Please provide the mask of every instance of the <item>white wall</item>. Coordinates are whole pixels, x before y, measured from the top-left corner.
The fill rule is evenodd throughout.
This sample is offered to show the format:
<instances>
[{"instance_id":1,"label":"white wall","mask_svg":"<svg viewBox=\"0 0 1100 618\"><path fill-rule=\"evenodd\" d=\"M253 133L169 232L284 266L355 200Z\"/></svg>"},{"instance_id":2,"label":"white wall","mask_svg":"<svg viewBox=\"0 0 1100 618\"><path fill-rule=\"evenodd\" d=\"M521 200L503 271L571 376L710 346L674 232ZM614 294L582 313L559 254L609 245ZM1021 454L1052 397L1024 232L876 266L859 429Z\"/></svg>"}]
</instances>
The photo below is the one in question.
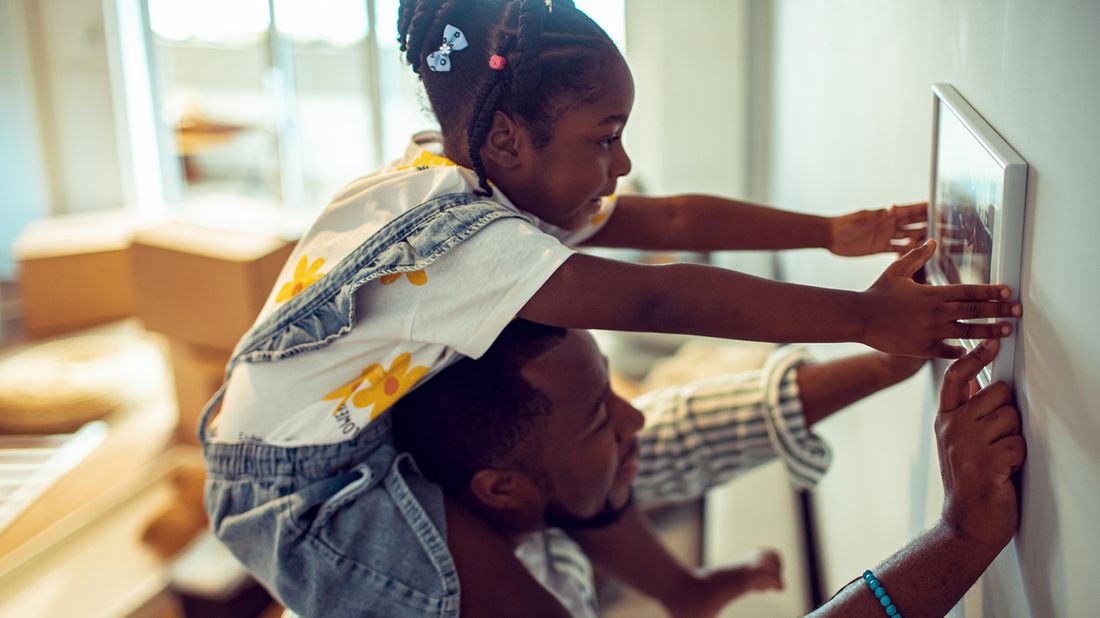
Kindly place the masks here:
<instances>
[{"instance_id":1,"label":"white wall","mask_svg":"<svg viewBox=\"0 0 1100 618\"><path fill-rule=\"evenodd\" d=\"M24 26L33 51L31 61L38 85L38 110L43 119L41 143L46 155L48 174L53 200L51 214L118 208L123 205L114 114L111 97L107 55L101 2L90 0L23 0L27 17Z\"/></svg>"},{"instance_id":2,"label":"white wall","mask_svg":"<svg viewBox=\"0 0 1100 618\"><path fill-rule=\"evenodd\" d=\"M30 56L29 44L22 25L26 22L21 0L0 0L0 278L11 278L15 272L11 253L12 243L24 223L47 213L49 197L42 152L38 142L39 117L37 112L29 60Z\"/></svg>"},{"instance_id":3,"label":"white wall","mask_svg":"<svg viewBox=\"0 0 1100 618\"><path fill-rule=\"evenodd\" d=\"M655 193L699 192L705 191L728 195L743 195L746 185L746 107L748 101L744 76L747 65L747 1L697 0L685 4L649 0L627 3L626 23L629 61L635 76L636 100L623 140L646 190Z\"/></svg>"},{"instance_id":4,"label":"white wall","mask_svg":"<svg viewBox=\"0 0 1100 618\"><path fill-rule=\"evenodd\" d=\"M758 94L772 107L766 198L784 207L830 214L927 196L930 147L931 83L950 82L1030 164L1021 292L1025 312L1015 366L1016 392L1030 451L1023 482L1021 529L1014 544L999 558L985 580L983 614L993 616L1095 616L1100 605L1100 535L1095 524L1100 517L1100 342L1097 307L1100 303L1100 245L1095 238L1100 225L1097 172L1100 161L1100 4L1089 1L884 2L873 0L775 1L769 52L773 59L772 89ZM836 447L836 464L817 496L827 588L837 588L897 548L937 513L939 499L931 439L932 391L929 382L881 397L879 410L863 407L822 425ZM784 256L785 274L798 281L852 288L866 287L887 262L879 258L845 262L812 252Z\"/></svg>"},{"instance_id":5,"label":"white wall","mask_svg":"<svg viewBox=\"0 0 1100 618\"><path fill-rule=\"evenodd\" d=\"M753 38L752 26L760 10L749 0L693 0L689 2L669 2L665 0L633 0L626 3L627 58L634 76L637 99L622 141L633 161L633 175L650 194L707 193L743 199L760 199L751 180L755 167L749 153L767 151L750 125L758 117L750 91L760 83L766 83L767 66L751 55ZM709 493L706 499L704 554L707 565L725 564L742 558L749 550L764 546L777 548L784 556L785 591L746 596L726 609L722 616L790 616L805 612L809 598L799 506L786 472L778 461ZM710 256L718 264L763 276L773 276L773 256L768 252L738 252Z\"/></svg>"}]
</instances>

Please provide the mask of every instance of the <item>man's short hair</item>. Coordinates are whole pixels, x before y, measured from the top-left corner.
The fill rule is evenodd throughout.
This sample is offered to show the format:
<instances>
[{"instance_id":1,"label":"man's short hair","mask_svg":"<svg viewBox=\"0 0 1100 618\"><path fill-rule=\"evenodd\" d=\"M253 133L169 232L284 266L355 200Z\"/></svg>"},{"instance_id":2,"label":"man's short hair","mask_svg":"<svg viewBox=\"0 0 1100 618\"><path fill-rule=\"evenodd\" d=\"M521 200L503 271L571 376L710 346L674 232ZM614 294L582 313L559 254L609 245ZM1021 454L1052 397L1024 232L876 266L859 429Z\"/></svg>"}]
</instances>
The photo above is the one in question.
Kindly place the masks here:
<instances>
[{"instance_id":1,"label":"man's short hair","mask_svg":"<svg viewBox=\"0 0 1100 618\"><path fill-rule=\"evenodd\" d=\"M486 468L508 467L529 473L539 482L543 482L542 461L538 454L523 446L526 438L540 426L551 410L551 401L526 381L521 373L522 368L561 342L566 336L566 330L516 319L507 326L486 353L479 359L464 358L432 377L396 403L391 412L397 449L410 452L425 476L441 485L445 493L455 496L465 491L476 472Z\"/></svg>"}]
</instances>

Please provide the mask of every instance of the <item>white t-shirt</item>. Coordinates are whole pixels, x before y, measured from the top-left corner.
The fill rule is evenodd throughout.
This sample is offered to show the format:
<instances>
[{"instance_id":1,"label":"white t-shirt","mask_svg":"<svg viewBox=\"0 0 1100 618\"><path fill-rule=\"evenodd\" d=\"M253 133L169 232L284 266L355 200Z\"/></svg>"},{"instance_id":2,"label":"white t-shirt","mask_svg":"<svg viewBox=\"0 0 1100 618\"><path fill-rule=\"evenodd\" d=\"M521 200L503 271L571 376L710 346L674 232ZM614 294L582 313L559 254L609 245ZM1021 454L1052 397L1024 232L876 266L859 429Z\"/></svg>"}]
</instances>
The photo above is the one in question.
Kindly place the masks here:
<instances>
[{"instance_id":1,"label":"white t-shirt","mask_svg":"<svg viewBox=\"0 0 1100 618\"><path fill-rule=\"evenodd\" d=\"M273 362L239 363L231 374L221 409L210 429L211 438L226 441L249 439L284 446L336 443L351 438L421 380L455 360L456 355L478 358L542 285L574 251L569 247L584 241L600 229L616 206L612 195L581 231L566 231L527 215L536 225L514 217L494 221L423 270L375 279L358 289L356 301L358 322L352 330L326 347ZM442 195L472 191L477 185L476 173L426 149L423 139L411 145L402 159L373 174L352 182L331 202L295 248L259 316L258 322L315 282L386 223L407 210ZM513 210L518 210L497 188L492 199Z\"/></svg>"}]
</instances>

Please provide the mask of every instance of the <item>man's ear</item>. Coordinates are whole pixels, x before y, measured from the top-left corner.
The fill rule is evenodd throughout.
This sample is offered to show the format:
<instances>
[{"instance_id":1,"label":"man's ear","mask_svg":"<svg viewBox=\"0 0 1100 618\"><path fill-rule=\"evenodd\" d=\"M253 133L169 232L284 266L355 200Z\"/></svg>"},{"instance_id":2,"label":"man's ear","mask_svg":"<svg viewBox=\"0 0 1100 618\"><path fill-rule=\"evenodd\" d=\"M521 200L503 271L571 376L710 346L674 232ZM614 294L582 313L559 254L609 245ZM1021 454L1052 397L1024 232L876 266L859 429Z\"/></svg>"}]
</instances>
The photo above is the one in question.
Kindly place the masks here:
<instances>
[{"instance_id":1,"label":"man's ear","mask_svg":"<svg viewBox=\"0 0 1100 618\"><path fill-rule=\"evenodd\" d=\"M514 470L487 469L478 470L470 481L470 491L478 501L490 509L502 511L527 511L533 508L541 508L542 493L537 484L525 473Z\"/></svg>"},{"instance_id":2,"label":"man's ear","mask_svg":"<svg viewBox=\"0 0 1100 618\"><path fill-rule=\"evenodd\" d=\"M527 131L517 122L505 112L497 110L493 115L490 127L486 135L481 151L481 156L486 165L505 170L512 170L522 165L525 152L530 142Z\"/></svg>"}]
</instances>

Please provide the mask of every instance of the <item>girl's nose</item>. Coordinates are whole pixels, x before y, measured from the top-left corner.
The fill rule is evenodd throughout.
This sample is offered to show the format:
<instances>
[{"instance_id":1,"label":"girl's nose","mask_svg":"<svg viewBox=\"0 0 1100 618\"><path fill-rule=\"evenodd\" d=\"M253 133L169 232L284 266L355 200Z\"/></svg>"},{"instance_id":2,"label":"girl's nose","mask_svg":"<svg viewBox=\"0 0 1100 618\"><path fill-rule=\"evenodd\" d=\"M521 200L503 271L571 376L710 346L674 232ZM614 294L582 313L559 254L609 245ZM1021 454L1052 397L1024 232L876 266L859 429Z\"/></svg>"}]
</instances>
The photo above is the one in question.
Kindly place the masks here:
<instances>
[{"instance_id":1,"label":"girl's nose","mask_svg":"<svg viewBox=\"0 0 1100 618\"><path fill-rule=\"evenodd\" d=\"M625 150L626 149L621 147L617 149L620 155L616 158L615 164L612 169L612 173L615 178L626 176L632 170L632 162ZM619 143L621 146L621 139Z\"/></svg>"},{"instance_id":2,"label":"girl's nose","mask_svg":"<svg viewBox=\"0 0 1100 618\"><path fill-rule=\"evenodd\" d=\"M630 439L643 427L645 420L644 415L637 409L617 395L613 394L612 399L609 403L610 411L613 415L613 419L616 424L616 429L617 433L621 439Z\"/></svg>"}]
</instances>

